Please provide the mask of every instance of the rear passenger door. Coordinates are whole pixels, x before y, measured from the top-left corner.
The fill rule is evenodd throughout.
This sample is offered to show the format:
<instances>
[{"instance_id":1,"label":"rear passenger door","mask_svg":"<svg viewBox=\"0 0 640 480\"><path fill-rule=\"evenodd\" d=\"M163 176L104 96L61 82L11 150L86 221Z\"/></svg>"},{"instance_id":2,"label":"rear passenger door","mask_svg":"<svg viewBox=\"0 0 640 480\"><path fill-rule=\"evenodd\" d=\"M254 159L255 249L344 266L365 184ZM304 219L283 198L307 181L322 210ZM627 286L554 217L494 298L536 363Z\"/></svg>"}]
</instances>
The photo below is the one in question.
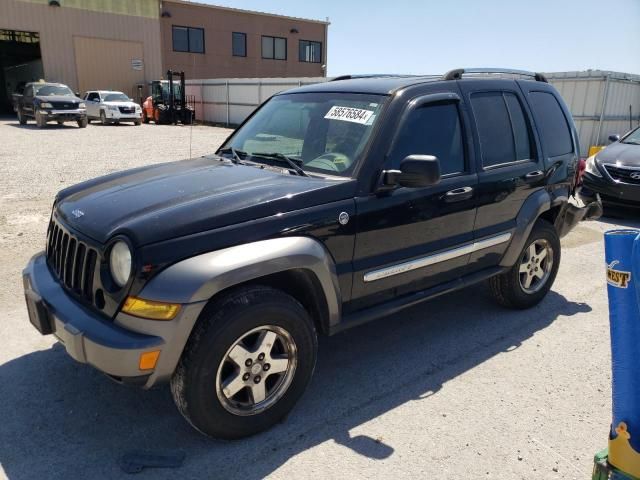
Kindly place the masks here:
<instances>
[{"instance_id":1,"label":"rear passenger door","mask_svg":"<svg viewBox=\"0 0 640 480\"><path fill-rule=\"evenodd\" d=\"M478 207L474 230L475 241L488 246L472 254L469 263L469 271L476 271L497 265L509 244L511 230L515 229L517 216L526 198L539 189L544 188L546 172L542 156L539 150L530 111L522 93L515 81L473 79L459 82L472 117L477 156L478 174L477 202Z\"/></svg>"}]
</instances>

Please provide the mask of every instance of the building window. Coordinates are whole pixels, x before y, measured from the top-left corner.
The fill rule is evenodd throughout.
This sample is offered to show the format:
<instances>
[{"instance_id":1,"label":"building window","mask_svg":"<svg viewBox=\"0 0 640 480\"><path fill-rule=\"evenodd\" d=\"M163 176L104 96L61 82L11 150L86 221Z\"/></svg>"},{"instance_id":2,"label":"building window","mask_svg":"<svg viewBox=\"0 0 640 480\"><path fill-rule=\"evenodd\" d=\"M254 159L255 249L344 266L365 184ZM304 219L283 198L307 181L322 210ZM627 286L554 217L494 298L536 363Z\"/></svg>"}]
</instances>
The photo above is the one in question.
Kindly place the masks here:
<instances>
[{"instance_id":1,"label":"building window","mask_svg":"<svg viewBox=\"0 0 640 480\"><path fill-rule=\"evenodd\" d=\"M232 52L233 56L246 57L246 33L232 32Z\"/></svg>"},{"instance_id":2,"label":"building window","mask_svg":"<svg viewBox=\"0 0 640 480\"><path fill-rule=\"evenodd\" d=\"M262 36L262 58L264 59L287 60L287 40L284 38L266 36Z\"/></svg>"},{"instance_id":3,"label":"building window","mask_svg":"<svg viewBox=\"0 0 640 480\"><path fill-rule=\"evenodd\" d=\"M321 42L310 41L304 40L299 40L299 62L322 63L322 46Z\"/></svg>"},{"instance_id":4,"label":"building window","mask_svg":"<svg viewBox=\"0 0 640 480\"><path fill-rule=\"evenodd\" d=\"M204 29L200 28L177 26L172 26L173 44L173 51L180 52L203 53L205 52L204 39Z\"/></svg>"}]
</instances>

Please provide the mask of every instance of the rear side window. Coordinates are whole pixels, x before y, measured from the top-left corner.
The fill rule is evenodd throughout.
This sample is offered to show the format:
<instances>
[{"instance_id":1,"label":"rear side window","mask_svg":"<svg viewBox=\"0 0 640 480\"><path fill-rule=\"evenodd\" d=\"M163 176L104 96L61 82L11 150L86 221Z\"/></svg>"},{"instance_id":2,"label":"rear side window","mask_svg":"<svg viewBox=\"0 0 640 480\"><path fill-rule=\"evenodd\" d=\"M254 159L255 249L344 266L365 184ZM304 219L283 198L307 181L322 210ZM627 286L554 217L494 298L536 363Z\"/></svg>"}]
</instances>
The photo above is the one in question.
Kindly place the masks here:
<instances>
[{"instance_id":1,"label":"rear side window","mask_svg":"<svg viewBox=\"0 0 640 480\"><path fill-rule=\"evenodd\" d=\"M402 160L409 155L435 155L440 161L442 175L465 172L465 160L461 125L457 105L450 103L424 106L416 109L411 112L397 139L392 157L394 167L398 168Z\"/></svg>"},{"instance_id":2,"label":"rear side window","mask_svg":"<svg viewBox=\"0 0 640 480\"><path fill-rule=\"evenodd\" d=\"M549 157L556 157L573 152L573 144L569 127L567 121L560 105L554 95L550 93L537 91L530 93L530 102L536 118L538 130L546 152Z\"/></svg>"},{"instance_id":3,"label":"rear side window","mask_svg":"<svg viewBox=\"0 0 640 480\"><path fill-rule=\"evenodd\" d=\"M530 159L532 158L531 139L526 118L521 105L516 95L508 92L482 92L471 95L471 103L475 118L480 143L483 167L491 167Z\"/></svg>"}]
</instances>

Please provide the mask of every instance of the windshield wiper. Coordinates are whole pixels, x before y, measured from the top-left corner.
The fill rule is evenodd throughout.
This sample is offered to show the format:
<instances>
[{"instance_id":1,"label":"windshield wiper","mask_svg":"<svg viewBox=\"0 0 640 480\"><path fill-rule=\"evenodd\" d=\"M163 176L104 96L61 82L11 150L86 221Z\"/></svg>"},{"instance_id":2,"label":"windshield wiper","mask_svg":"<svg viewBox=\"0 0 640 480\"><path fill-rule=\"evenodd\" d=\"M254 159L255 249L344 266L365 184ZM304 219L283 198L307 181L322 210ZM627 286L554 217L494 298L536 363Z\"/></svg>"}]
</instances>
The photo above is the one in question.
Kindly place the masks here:
<instances>
[{"instance_id":1,"label":"windshield wiper","mask_svg":"<svg viewBox=\"0 0 640 480\"><path fill-rule=\"evenodd\" d=\"M299 166L303 164L302 160L301 160L290 157L281 153L274 152L272 153L267 153L255 152L251 154L251 157L260 157L272 159L283 162L287 163L299 176L303 176L308 177L309 175Z\"/></svg>"},{"instance_id":2,"label":"windshield wiper","mask_svg":"<svg viewBox=\"0 0 640 480\"><path fill-rule=\"evenodd\" d=\"M640 145L640 142L632 141L621 141L623 142L619 142L625 144Z\"/></svg>"},{"instance_id":3,"label":"windshield wiper","mask_svg":"<svg viewBox=\"0 0 640 480\"><path fill-rule=\"evenodd\" d=\"M232 155L231 161L236 164L240 164L242 163L240 155L246 156L247 154L246 152L237 150L233 147L226 147L228 148L221 149L220 148L219 153L231 153Z\"/></svg>"}]
</instances>

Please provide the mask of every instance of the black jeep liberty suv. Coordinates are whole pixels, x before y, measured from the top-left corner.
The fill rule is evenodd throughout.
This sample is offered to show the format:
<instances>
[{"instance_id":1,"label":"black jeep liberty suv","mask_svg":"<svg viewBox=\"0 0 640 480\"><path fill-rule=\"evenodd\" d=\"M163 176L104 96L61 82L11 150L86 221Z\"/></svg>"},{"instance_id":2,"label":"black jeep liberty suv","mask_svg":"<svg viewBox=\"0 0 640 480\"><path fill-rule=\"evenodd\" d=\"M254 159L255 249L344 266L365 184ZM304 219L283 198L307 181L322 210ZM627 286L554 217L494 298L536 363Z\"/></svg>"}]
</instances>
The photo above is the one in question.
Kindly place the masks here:
<instances>
[{"instance_id":1,"label":"black jeep liberty suv","mask_svg":"<svg viewBox=\"0 0 640 480\"><path fill-rule=\"evenodd\" d=\"M213 155L115 173L64 189L55 198L44 252L33 257L22 274L30 320L42 334L54 334L74 360L91 365L119 381L150 387L169 380L177 408L196 429L213 437L238 438L264 430L283 418L293 407L310 380L316 360L317 334L329 335L486 279L499 304L522 309L539 303L551 288L560 264L560 238L582 219L597 217L602 210L598 199L576 199L578 148L576 130L563 99L541 74L499 69L459 69L442 76L355 76L290 90L272 97L255 111Z\"/></svg>"}]
</instances>

